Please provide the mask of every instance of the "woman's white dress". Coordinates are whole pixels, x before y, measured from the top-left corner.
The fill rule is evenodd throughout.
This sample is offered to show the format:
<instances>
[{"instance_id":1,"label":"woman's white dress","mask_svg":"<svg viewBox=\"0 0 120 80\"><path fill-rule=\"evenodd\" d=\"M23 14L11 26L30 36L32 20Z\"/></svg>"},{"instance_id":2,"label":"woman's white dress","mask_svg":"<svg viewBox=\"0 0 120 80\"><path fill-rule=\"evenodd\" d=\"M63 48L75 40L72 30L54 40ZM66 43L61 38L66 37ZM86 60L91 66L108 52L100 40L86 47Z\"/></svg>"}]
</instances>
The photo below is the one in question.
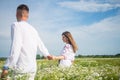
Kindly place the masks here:
<instances>
[{"instance_id":1,"label":"woman's white dress","mask_svg":"<svg viewBox=\"0 0 120 80\"><path fill-rule=\"evenodd\" d=\"M65 57L65 59L61 59L59 65L61 67L70 67L71 66L73 61L74 61L75 57L75 54L73 50L72 45L68 44L66 44L63 49L61 55Z\"/></svg>"}]
</instances>

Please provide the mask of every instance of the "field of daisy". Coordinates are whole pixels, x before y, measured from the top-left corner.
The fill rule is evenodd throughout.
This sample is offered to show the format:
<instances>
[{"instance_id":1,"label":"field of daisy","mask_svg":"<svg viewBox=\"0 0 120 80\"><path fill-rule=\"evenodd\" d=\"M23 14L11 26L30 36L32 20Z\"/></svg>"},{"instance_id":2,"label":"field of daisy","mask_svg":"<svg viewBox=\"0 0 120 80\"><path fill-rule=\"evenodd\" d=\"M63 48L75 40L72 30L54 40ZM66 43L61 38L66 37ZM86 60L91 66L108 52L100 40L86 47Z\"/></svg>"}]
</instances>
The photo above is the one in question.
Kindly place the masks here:
<instances>
[{"instance_id":1,"label":"field of daisy","mask_svg":"<svg viewBox=\"0 0 120 80\"><path fill-rule=\"evenodd\" d=\"M74 64L74 65L69 68L61 68L56 65L58 65L58 61L52 60L48 60L44 59L38 60L37 61L38 66L36 75L35 80L120 80L120 58L76 58ZM2 69L2 67L4 63L4 61L0 61L0 69ZM12 80L11 73L10 73L8 77L11 80ZM27 79L23 79L26 77L22 77L22 78L17 79L20 80L25 80ZM0 74L1 72L2 70L0 70Z\"/></svg>"}]
</instances>

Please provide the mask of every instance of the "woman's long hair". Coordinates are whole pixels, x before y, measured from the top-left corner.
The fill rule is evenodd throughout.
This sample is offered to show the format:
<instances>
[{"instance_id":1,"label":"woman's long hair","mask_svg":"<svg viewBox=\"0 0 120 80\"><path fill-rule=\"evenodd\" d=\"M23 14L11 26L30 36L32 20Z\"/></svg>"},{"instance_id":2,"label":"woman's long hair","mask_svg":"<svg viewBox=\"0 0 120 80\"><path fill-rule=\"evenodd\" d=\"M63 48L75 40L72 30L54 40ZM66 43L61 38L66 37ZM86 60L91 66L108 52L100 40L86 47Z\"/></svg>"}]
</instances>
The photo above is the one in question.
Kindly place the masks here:
<instances>
[{"instance_id":1,"label":"woman's long hair","mask_svg":"<svg viewBox=\"0 0 120 80\"><path fill-rule=\"evenodd\" d=\"M64 35L67 39L68 37L68 41L70 45L71 44L73 48L73 50L75 54L78 49L77 45L75 41L72 36L72 34L68 31L66 31L61 34Z\"/></svg>"}]
</instances>

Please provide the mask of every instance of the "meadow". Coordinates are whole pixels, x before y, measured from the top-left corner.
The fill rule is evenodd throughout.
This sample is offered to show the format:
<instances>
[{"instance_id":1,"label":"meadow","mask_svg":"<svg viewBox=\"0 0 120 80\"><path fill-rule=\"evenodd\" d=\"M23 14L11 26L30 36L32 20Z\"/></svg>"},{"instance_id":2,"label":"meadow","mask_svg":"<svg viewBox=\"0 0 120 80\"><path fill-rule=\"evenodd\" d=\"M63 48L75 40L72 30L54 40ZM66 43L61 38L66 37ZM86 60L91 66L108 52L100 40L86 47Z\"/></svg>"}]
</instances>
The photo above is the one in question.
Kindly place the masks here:
<instances>
[{"instance_id":1,"label":"meadow","mask_svg":"<svg viewBox=\"0 0 120 80\"><path fill-rule=\"evenodd\" d=\"M38 63L37 68L38 66L37 71L37 73L35 79L36 80L120 80L120 58L76 58L74 62L74 65L69 68L61 68L56 65L58 65L58 61L52 60L40 59L42 60L37 60L37 65ZM4 61L0 61L0 69L2 68L2 67L4 63ZM10 73L8 78L11 80L12 80L11 73ZM25 80L27 79L23 79L26 77L22 77L22 78L17 79L20 80ZM1 74L1 70L0 70L0 72Z\"/></svg>"}]
</instances>

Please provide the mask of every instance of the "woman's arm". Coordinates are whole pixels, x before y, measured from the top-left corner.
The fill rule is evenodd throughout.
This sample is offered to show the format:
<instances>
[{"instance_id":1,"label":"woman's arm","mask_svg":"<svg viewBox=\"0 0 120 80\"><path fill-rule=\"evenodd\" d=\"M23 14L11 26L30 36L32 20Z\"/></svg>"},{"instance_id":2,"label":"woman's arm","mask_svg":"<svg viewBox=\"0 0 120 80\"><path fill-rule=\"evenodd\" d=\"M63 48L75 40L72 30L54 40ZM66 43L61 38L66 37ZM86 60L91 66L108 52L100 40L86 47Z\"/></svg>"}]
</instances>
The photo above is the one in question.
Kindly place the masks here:
<instances>
[{"instance_id":1,"label":"woman's arm","mask_svg":"<svg viewBox=\"0 0 120 80\"><path fill-rule=\"evenodd\" d=\"M65 57L61 55L62 56L52 56L54 61L55 60L65 59Z\"/></svg>"}]
</instances>

